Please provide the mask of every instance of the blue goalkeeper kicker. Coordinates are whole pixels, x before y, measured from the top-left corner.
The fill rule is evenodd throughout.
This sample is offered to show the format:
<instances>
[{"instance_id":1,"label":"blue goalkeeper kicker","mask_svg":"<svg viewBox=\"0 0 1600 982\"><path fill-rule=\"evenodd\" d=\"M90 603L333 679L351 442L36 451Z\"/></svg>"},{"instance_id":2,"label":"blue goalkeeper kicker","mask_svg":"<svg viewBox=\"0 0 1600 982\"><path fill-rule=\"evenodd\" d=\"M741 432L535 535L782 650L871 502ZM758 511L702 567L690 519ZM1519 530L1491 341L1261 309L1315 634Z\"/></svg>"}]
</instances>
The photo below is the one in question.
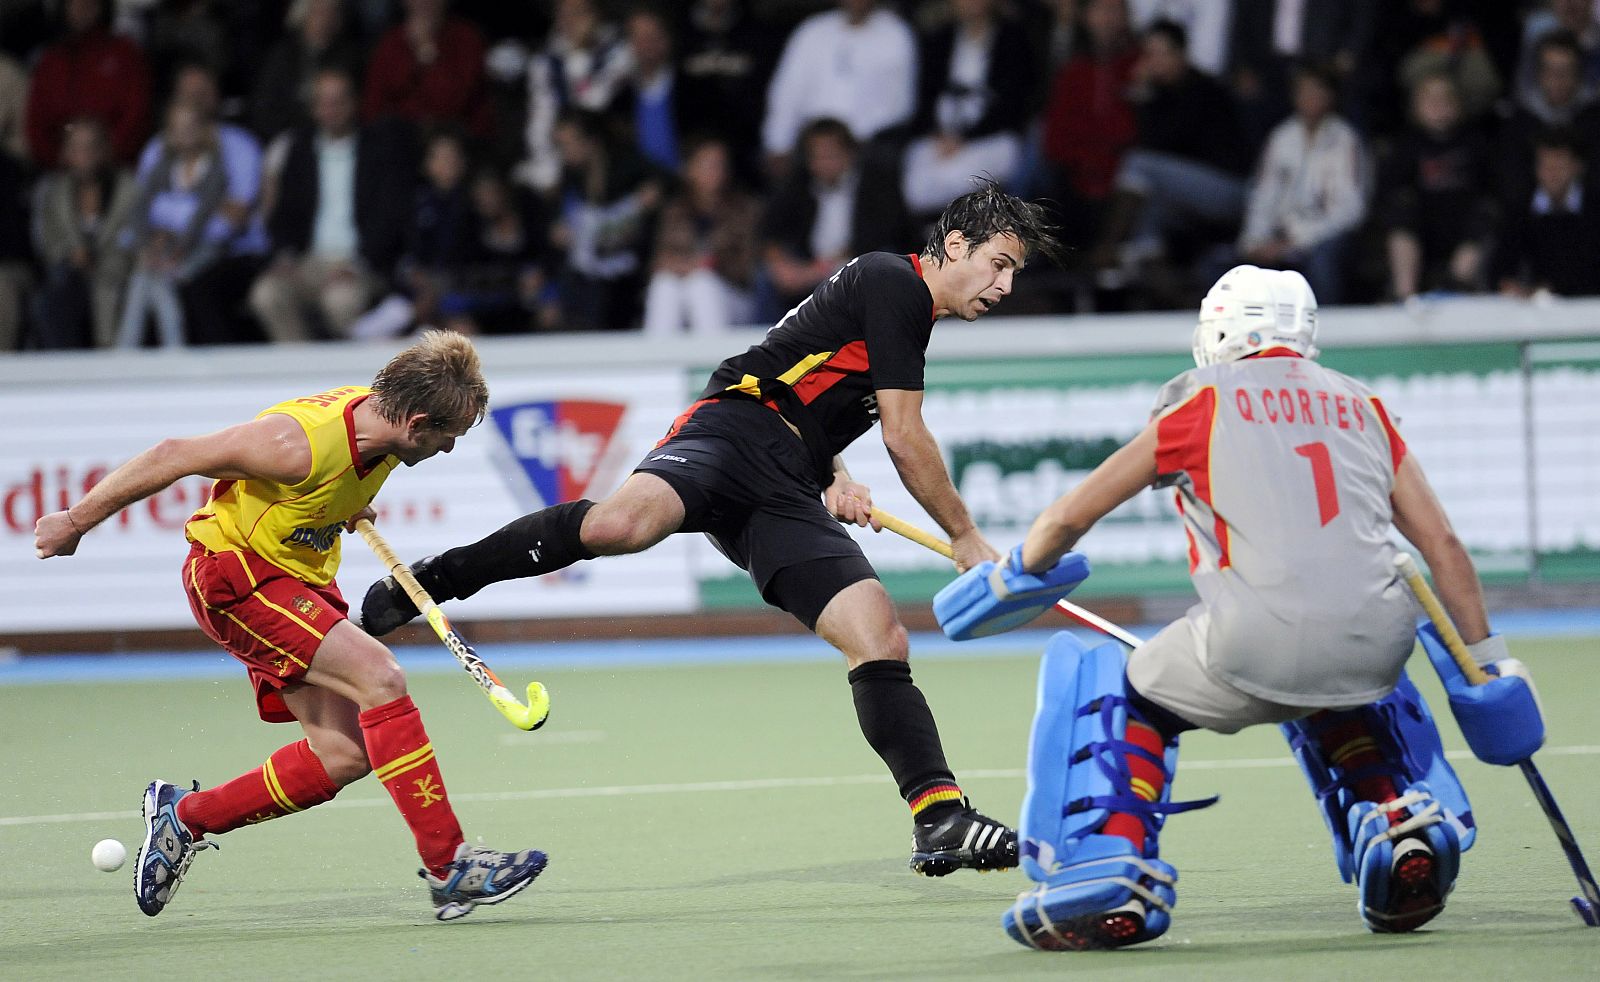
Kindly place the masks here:
<instances>
[{"instance_id":1,"label":"blue goalkeeper kicker","mask_svg":"<svg viewBox=\"0 0 1600 982\"><path fill-rule=\"evenodd\" d=\"M1403 671L1393 692L1379 701L1354 710L1330 711L1280 725L1315 794L1332 837L1335 857L1342 879L1358 883L1357 907L1364 923L1374 932L1409 931L1438 913L1456 881L1460 855L1475 842L1476 830L1466 793L1446 759L1428 706ZM1386 761L1350 772L1323 756L1318 733L1337 717L1364 716L1368 730ZM1430 906L1402 906L1393 875L1396 842L1404 837L1426 843L1434 859ZM1363 799L1357 790L1359 780L1379 772L1392 778L1398 797L1384 804Z\"/></svg>"},{"instance_id":2,"label":"blue goalkeeper kicker","mask_svg":"<svg viewBox=\"0 0 1600 982\"><path fill-rule=\"evenodd\" d=\"M1031 621L1066 597L1090 575L1090 564L1083 555L1070 551L1051 569L1040 575L1022 571L1021 544L1015 546L1001 564L987 561L972 567L938 592L933 602L933 610L946 636L955 642L985 637L1011 630Z\"/></svg>"},{"instance_id":3,"label":"blue goalkeeper kicker","mask_svg":"<svg viewBox=\"0 0 1600 982\"><path fill-rule=\"evenodd\" d=\"M1147 942L1166 931L1176 899L1177 870L1159 859L1157 837L1167 815L1208 806L1217 800L1171 802L1171 777L1177 761L1177 740L1168 743L1163 759L1156 759L1124 739L1130 712L1125 687L1126 657L1118 644L1110 641L1090 649L1068 632L1053 636L1040 663L1036 712L1030 737L1027 790L1018 829L1022 870L1039 885L1024 892L1002 918L1002 926L1013 939L1030 947L1061 951ZM1136 753L1165 770L1166 779L1159 801L1149 801L1134 793L1125 756ZM1147 843L1141 853L1124 837L1099 833L1112 811L1139 814L1145 825ZM1106 914L1126 909L1131 902L1140 909L1132 932L1109 938L1097 934Z\"/></svg>"},{"instance_id":4,"label":"blue goalkeeper kicker","mask_svg":"<svg viewBox=\"0 0 1600 982\"><path fill-rule=\"evenodd\" d=\"M1461 851L1471 848L1477 835L1469 799L1454 770L1445 757L1434 719L1423 697L1403 670L1395 688L1389 695L1363 709L1371 714L1372 726L1382 734L1385 751L1398 752L1398 759L1391 759L1381 768L1390 774L1399 790L1421 782L1441 807L1440 816L1451 826ZM1342 879L1347 883L1357 879L1359 856L1349 822L1350 813L1359 801L1351 783L1362 775L1344 773L1323 758L1311 723L1303 719L1279 725L1310 786L1331 835L1335 859Z\"/></svg>"}]
</instances>

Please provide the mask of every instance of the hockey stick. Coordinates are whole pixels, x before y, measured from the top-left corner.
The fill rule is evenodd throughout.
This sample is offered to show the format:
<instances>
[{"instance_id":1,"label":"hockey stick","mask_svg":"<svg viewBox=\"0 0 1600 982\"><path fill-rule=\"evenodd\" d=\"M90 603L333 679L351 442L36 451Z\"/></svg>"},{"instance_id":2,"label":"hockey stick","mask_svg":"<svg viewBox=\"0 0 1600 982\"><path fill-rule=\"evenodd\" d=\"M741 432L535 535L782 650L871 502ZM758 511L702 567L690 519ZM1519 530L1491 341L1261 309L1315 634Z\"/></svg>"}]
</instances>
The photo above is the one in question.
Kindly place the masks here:
<instances>
[{"instance_id":1,"label":"hockey stick","mask_svg":"<svg viewBox=\"0 0 1600 982\"><path fill-rule=\"evenodd\" d=\"M546 722L551 708L546 688L538 682L530 682L527 688L528 705L523 705L453 628L447 618L416 579L410 568L403 562L369 520L361 519L356 524L356 529L379 559L391 572L446 647L484 692L489 700L506 719L522 730L536 730Z\"/></svg>"},{"instance_id":2,"label":"hockey stick","mask_svg":"<svg viewBox=\"0 0 1600 982\"><path fill-rule=\"evenodd\" d=\"M924 530L874 506L872 514L883 528L919 544L949 559L954 559L953 548L946 542L937 538ZM1143 643L1141 639L1115 624L1062 598L1055 606L1058 611L1131 647L1137 648Z\"/></svg>"},{"instance_id":3,"label":"hockey stick","mask_svg":"<svg viewBox=\"0 0 1600 982\"><path fill-rule=\"evenodd\" d=\"M1517 763L1554 832L1578 881L1582 895L1571 899L1572 906L1586 926L1600 927L1600 889L1579 847L1573 832L1563 815L1547 784L1530 756ZM1424 609L1469 684L1480 685L1491 680L1472 656L1431 587L1424 578L1410 555L1402 552L1395 557L1395 566Z\"/></svg>"}]
</instances>

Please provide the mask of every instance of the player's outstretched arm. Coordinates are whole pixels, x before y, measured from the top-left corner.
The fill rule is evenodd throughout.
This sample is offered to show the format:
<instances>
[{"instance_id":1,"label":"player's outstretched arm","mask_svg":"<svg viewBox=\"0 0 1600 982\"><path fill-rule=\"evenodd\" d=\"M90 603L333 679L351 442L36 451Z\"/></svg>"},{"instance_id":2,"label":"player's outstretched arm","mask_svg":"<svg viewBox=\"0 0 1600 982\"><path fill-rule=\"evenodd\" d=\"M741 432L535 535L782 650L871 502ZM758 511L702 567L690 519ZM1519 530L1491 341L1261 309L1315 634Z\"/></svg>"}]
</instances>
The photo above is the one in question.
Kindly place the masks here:
<instances>
[{"instance_id":1,"label":"player's outstretched arm","mask_svg":"<svg viewBox=\"0 0 1600 982\"><path fill-rule=\"evenodd\" d=\"M1481 585L1470 556L1458 537L1414 455L1408 452L1402 460L1391 496L1394 524L1403 536L1421 553L1431 572L1441 601L1464 641L1471 646L1489 636L1488 620Z\"/></svg>"},{"instance_id":2,"label":"player's outstretched arm","mask_svg":"<svg viewBox=\"0 0 1600 982\"><path fill-rule=\"evenodd\" d=\"M1098 520L1156 480L1157 423L1152 422L1140 434L1109 457L1077 486L1047 507L1032 524L1023 544L1023 567L1030 572L1043 572L1053 567Z\"/></svg>"},{"instance_id":3,"label":"player's outstretched arm","mask_svg":"<svg viewBox=\"0 0 1600 982\"><path fill-rule=\"evenodd\" d=\"M296 484L311 472L310 442L299 424L287 416L275 414L205 435L164 440L116 468L67 510L47 514L36 522L36 554L40 559L74 554L82 535L122 509L160 491L186 476L202 476L217 479L264 479L286 484Z\"/></svg>"},{"instance_id":4,"label":"player's outstretched arm","mask_svg":"<svg viewBox=\"0 0 1600 982\"><path fill-rule=\"evenodd\" d=\"M919 390L879 389L877 393L880 423L885 446L906 489L949 536L957 570L962 571L985 560L999 560L1000 554L980 534L951 480L938 445L922 419L923 392Z\"/></svg>"}]
</instances>

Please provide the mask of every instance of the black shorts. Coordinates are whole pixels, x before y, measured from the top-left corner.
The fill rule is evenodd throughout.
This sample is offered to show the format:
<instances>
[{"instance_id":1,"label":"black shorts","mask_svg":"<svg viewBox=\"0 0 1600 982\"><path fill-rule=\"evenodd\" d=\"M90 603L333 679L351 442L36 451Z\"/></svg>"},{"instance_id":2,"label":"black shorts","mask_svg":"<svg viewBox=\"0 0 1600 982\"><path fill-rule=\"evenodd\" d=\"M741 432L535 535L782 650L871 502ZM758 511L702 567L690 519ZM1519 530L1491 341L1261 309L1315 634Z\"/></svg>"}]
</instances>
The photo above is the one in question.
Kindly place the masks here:
<instances>
[{"instance_id":1,"label":"black shorts","mask_svg":"<svg viewBox=\"0 0 1600 982\"><path fill-rule=\"evenodd\" d=\"M825 508L807 449L778 413L752 400L722 399L696 403L675 422L671 431L634 469L665 479L683 501L686 516L680 531L703 532L726 557L748 573L766 602L789 612L811 629L828 601L853 582L877 577L855 541Z\"/></svg>"}]
</instances>

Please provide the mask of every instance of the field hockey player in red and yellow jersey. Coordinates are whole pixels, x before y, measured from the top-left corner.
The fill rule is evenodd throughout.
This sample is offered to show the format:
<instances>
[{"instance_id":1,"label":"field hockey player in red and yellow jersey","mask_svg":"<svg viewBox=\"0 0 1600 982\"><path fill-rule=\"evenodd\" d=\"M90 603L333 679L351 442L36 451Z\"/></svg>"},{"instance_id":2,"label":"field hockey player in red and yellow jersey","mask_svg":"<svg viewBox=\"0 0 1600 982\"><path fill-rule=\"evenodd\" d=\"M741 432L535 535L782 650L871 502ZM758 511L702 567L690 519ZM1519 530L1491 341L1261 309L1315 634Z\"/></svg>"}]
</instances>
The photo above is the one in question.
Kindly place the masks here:
<instances>
[{"instance_id":1,"label":"field hockey player in red and yellow jersey","mask_svg":"<svg viewBox=\"0 0 1600 982\"><path fill-rule=\"evenodd\" d=\"M72 556L85 533L129 505L194 474L216 479L210 498L186 523L190 551L182 566L182 583L200 629L247 666L262 720L299 723L306 737L275 752L262 766L214 788L187 790L157 779L144 792L146 835L137 857L135 892L140 909L154 917L169 903L196 853L214 843L207 837L312 808L370 772L376 772L414 835L438 919L459 918L478 904L498 903L526 887L543 869L547 857L535 850L506 853L466 846L420 715L408 695L405 676L389 649L348 621L346 603L334 579L340 560L340 533L373 514L370 503L398 463L413 465L444 452L484 416L489 395L472 343L458 334L434 331L394 357L368 386L347 386L287 400L263 411L255 419L207 435L164 440L113 471L69 509L43 516L35 526L38 557Z\"/></svg>"}]
</instances>

